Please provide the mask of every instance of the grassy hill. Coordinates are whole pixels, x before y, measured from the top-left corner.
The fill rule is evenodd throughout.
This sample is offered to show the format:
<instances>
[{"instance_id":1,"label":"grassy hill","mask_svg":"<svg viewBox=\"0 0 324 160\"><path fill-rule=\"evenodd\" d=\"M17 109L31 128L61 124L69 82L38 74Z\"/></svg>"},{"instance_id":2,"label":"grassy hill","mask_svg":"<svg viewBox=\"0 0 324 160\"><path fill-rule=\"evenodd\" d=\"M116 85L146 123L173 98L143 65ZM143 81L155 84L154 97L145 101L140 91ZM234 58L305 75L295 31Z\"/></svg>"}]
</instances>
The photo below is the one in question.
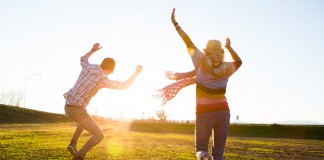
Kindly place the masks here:
<instances>
[{"instance_id":1,"label":"grassy hill","mask_svg":"<svg viewBox=\"0 0 324 160\"><path fill-rule=\"evenodd\" d=\"M263 138L281 138L304 139L311 139L324 140L324 125L281 125L275 124L277 125L271 124L272 125L260 124L231 124L228 135L234 137L251 137L258 138L256 137ZM190 134L194 134L194 128L195 128L194 124L187 124L165 123L157 123L137 122L133 122L130 126L130 130L139 132L158 133L173 133Z\"/></svg>"},{"instance_id":2,"label":"grassy hill","mask_svg":"<svg viewBox=\"0 0 324 160\"><path fill-rule=\"evenodd\" d=\"M45 112L29 109L19 107L4 105L0 104L0 124L9 123L13 124L14 123L49 123L68 122L72 122L69 118L64 115Z\"/></svg>"},{"instance_id":3,"label":"grassy hill","mask_svg":"<svg viewBox=\"0 0 324 160\"><path fill-rule=\"evenodd\" d=\"M231 124L229 131L229 136L238 137L251 137L274 138L286 138L309 139L313 139L324 140L324 125L282 125L276 124L268 125L246 124ZM45 112L34 110L18 107L3 105L0 104L0 124L31 123L52 123L69 122L73 122L69 118L62 114L57 114ZM130 123L130 130L132 131L152 133L173 133L190 134L194 134L194 124L187 124L165 123L136 122ZM102 117L92 117L98 122L104 120Z\"/></svg>"}]
</instances>

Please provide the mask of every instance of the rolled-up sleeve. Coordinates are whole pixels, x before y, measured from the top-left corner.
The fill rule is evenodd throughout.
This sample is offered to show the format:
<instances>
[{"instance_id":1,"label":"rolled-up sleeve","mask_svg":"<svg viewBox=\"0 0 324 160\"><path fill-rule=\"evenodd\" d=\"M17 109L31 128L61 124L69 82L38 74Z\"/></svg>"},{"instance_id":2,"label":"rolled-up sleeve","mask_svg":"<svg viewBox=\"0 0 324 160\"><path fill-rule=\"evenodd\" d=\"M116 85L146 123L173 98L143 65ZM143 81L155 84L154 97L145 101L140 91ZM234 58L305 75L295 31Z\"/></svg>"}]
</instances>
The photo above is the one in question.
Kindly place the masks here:
<instances>
[{"instance_id":1,"label":"rolled-up sleeve","mask_svg":"<svg viewBox=\"0 0 324 160\"><path fill-rule=\"evenodd\" d=\"M215 68L214 69L214 73L217 75L221 74L223 76L229 77L237 71L241 64L242 63L236 62L226 62L224 63L219 67Z\"/></svg>"},{"instance_id":2,"label":"rolled-up sleeve","mask_svg":"<svg viewBox=\"0 0 324 160\"><path fill-rule=\"evenodd\" d=\"M82 67L83 68L87 67L89 64L88 58L86 56L82 56L80 59L80 63Z\"/></svg>"},{"instance_id":3,"label":"rolled-up sleeve","mask_svg":"<svg viewBox=\"0 0 324 160\"><path fill-rule=\"evenodd\" d=\"M240 68L241 64L242 66L242 61L235 61L234 64L236 68L236 69Z\"/></svg>"},{"instance_id":4,"label":"rolled-up sleeve","mask_svg":"<svg viewBox=\"0 0 324 160\"><path fill-rule=\"evenodd\" d=\"M131 84L126 81L124 82L119 81L115 80L112 80L107 79L103 80L104 89L105 88L116 89L120 89L120 90L129 88Z\"/></svg>"}]
</instances>

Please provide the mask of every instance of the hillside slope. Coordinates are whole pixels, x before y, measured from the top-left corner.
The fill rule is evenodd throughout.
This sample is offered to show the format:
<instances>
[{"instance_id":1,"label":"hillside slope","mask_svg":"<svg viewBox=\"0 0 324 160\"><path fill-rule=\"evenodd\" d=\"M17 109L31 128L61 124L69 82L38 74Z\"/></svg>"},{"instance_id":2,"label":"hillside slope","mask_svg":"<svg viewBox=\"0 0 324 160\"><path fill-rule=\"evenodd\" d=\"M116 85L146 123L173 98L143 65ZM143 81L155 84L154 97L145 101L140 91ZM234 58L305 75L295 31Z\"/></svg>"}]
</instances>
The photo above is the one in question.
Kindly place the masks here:
<instances>
[{"instance_id":1,"label":"hillside slope","mask_svg":"<svg viewBox=\"0 0 324 160\"><path fill-rule=\"evenodd\" d=\"M71 120L67 117L65 115L39 111L19 107L11 106L0 104L0 124L7 123L50 123L67 122L71 122Z\"/></svg>"}]
</instances>

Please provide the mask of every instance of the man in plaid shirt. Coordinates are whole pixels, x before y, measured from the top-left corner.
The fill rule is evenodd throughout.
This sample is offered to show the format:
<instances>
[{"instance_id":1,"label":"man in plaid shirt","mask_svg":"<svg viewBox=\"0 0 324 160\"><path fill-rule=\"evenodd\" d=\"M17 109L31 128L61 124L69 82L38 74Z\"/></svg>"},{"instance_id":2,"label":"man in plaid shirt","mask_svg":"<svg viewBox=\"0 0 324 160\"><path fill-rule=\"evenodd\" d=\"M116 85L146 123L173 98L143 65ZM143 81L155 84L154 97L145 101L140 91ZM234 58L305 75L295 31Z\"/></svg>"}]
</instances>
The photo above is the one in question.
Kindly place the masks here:
<instances>
[{"instance_id":1,"label":"man in plaid shirt","mask_svg":"<svg viewBox=\"0 0 324 160\"><path fill-rule=\"evenodd\" d=\"M110 58L105 58L100 65L94 64L90 64L87 59L94 53L102 48L99 43L95 43L90 51L83 56L82 56L80 61L82 68L82 70L73 88L71 88L68 92L63 95L66 100L65 109L65 114L75 121L78 125L72 138L70 143L67 148L73 156L72 160L81 160L85 157L87 152L100 142L104 138L104 134L98 125L87 112L86 108L89 103L91 99L101 88L122 89L126 89L131 86L134 81L142 69L142 66L138 65L135 72L124 82L114 80L110 80L108 77L109 74L113 73L115 67L115 63L114 59ZM76 146L79 137L84 129L88 131L92 135L82 148L78 152Z\"/></svg>"}]
</instances>

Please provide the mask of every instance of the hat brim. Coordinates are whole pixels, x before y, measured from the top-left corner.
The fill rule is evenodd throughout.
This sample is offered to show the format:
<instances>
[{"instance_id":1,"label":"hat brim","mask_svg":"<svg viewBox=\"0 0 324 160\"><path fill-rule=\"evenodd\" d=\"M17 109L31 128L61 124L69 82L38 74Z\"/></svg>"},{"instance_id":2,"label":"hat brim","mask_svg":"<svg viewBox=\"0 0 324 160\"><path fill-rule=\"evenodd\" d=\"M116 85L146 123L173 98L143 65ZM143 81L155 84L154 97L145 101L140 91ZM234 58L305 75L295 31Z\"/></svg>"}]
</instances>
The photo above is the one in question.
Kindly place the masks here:
<instances>
[{"instance_id":1,"label":"hat brim","mask_svg":"<svg viewBox=\"0 0 324 160\"><path fill-rule=\"evenodd\" d=\"M206 49L203 49L203 51L207 54L219 54L224 53L224 50L222 49L218 50L218 51Z\"/></svg>"}]
</instances>

